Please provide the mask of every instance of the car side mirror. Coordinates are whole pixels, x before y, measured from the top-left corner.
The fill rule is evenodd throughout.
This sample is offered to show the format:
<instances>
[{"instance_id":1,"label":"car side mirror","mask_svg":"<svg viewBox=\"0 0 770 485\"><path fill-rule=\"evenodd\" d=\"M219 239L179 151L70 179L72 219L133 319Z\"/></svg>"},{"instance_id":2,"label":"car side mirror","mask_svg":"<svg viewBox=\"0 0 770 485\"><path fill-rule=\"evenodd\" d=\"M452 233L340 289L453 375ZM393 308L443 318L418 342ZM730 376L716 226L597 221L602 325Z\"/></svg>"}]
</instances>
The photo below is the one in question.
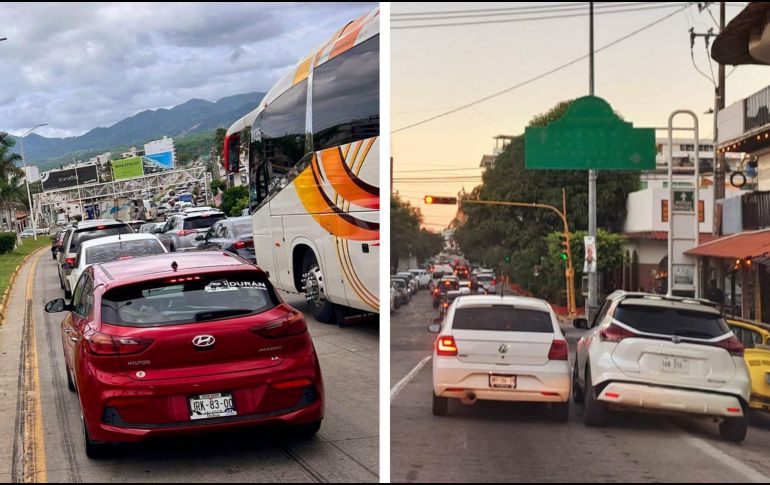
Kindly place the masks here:
<instances>
[{"instance_id":1,"label":"car side mirror","mask_svg":"<svg viewBox=\"0 0 770 485\"><path fill-rule=\"evenodd\" d=\"M428 329L429 333L437 334L440 332L441 326L440 324L436 323L429 325Z\"/></svg>"},{"instance_id":2,"label":"car side mirror","mask_svg":"<svg viewBox=\"0 0 770 485\"><path fill-rule=\"evenodd\" d=\"M66 303L64 299L60 298L48 302L45 306L45 311L48 313L59 313L65 311L71 311L71 306Z\"/></svg>"},{"instance_id":3,"label":"car side mirror","mask_svg":"<svg viewBox=\"0 0 770 485\"><path fill-rule=\"evenodd\" d=\"M573 320L573 325L575 328L582 329L587 329L588 327L588 322L587 318L583 317L578 317Z\"/></svg>"}]
</instances>

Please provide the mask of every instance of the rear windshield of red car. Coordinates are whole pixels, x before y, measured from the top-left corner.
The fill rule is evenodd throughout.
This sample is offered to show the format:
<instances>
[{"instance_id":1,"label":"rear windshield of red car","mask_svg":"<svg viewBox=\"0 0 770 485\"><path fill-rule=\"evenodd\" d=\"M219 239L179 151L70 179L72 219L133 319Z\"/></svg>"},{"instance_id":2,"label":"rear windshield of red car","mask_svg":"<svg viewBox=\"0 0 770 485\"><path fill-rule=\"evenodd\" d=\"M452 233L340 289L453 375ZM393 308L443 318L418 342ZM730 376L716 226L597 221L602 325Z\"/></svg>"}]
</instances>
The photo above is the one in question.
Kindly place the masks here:
<instances>
[{"instance_id":1,"label":"rear windshield of red car","mask_svg":"<svg viewBox=\"0 0 770 485\"><path fill-rule=\"evenodd\" d=\"M132 327L153 327L189 324L234 318L261 313L276 307L280 302L272 286L263 274L251 271L219 273L217 274L176 277L119 287L106 292L102 299L102 321L107 324Z\"/></svg>"},{"instance_id":2,"label":"rear windshield of red car","mask_svg":"<svg viewBox=\"0 0 770 485\"><path fill-rule=\"evenodd\" d=\"M515 307L511 305L493 305L486 307L471 307L457 308L451 327L455 330L501 331L521 332L554 333L550 312Z\"/></svg>"},{"instance_id":3,"label":"rear windshield of red car","mask_svg":"<svg viewBox=\"0 0 770 485\"><path fill-rule=\"evenodd\" d=\"M197 229L207 229L214 225L218 221L227 217L223 214L218 214L204 214L197 216L185 218L183 228L188 230Z\"/></svg>"}]
</instances>

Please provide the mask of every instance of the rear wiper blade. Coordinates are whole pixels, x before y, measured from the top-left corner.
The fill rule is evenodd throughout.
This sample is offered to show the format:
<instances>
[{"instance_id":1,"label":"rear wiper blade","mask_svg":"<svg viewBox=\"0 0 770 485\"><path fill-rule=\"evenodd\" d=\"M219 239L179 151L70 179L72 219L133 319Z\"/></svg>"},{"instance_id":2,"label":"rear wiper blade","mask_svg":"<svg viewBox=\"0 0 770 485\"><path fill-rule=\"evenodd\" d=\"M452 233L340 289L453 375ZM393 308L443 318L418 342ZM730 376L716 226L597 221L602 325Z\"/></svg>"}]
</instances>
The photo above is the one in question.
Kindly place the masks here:
<instances>
[{"instance_id":1,"label":"rear wiper blade","mask_svg":"<svg viewBox=\"0 0 770 485\"><path fill-rule=\"evenodd\" d=\"M213 311L199 312L195 314L195 321L197 322L221 318L223 318L253 313L253 310L245 309L229 309L225 310L219 310Z\"/></svg>"}]
</instances>

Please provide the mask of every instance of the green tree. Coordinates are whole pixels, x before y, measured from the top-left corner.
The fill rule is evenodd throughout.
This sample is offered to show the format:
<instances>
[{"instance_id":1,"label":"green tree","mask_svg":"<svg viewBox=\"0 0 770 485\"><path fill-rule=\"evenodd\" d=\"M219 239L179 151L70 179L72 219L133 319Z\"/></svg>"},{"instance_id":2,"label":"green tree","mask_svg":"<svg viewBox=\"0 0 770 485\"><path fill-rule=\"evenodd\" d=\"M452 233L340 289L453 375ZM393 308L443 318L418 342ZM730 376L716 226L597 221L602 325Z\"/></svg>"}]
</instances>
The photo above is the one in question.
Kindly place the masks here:
<instances>
[{"instance_id":1,"label":"green tree","mask_svg":"<svg viewBox=\"0 0 770 485\"><path fill-rule=\"evenodd\" d=\"M214 135L216 153L219 158L223 157L224 141L227 129L223 128L217 128L215 132L215 137Z\"/></svg>"},{"instance_id":2,"label":"green tree","mask_svg":"<svg viewBox=\"0 0 770 485\"><path fill-rule=\"evenodd\" d=\"M0 177L7 178L14 175L22 176L25 172L17 166L17 162L21 162L21 156L18 154L11 151L15 144L15 140L6 132L0 132Z\"/></svg>"},{"instance_id":3,"label":"green tree","mask_svg":"<svg viewBox=\"0 0 770 485\"><path fill-rule=\"evenodd\" d=\"M423 221L423 217L420 210L414 207L408 202L396 195L391 198L391 261L392 269L397 268L401 258L415 257L420 262L440 252L443 246L443 237L420 227Z\"/></svg>"},{"instance_id":4,"label":"green tree","mask_svg":"<svg viewBox=\"0 0 770 485\"><path fill-rule=\"evenodd\" d=\"M514 282L537 295L552 294L553 283L543 284L543 278L534 276L534 270L548 255L547 234L563 229L561 219L550 211L538 209L474 205L462 205L462 216L452 223L456 229L455 236L468 258L501 268ZM484 173L481 185L473 189L466 197L490 200L545 203L562 208L562 188L566 188L568 219L571 232L588 230L588 171L546 170L526 170L524 163L524 136L517 136L496 159L494 166ZM611 232L621 232L625 218L627 194L640 188L639 174L630 172L606 172L599 172L597 184L597 226ZM542 126L561 117L570 105L571 101L558 103L550 112L532 118L529 126ZM504 261L507 255L511 262Z\"/></svg>"},{"instance_id":5,"label":"green tree","mask_svg":"<svg viewBox=\"0 0 770 485\"><path fill-rule=\"evenodd\" d=\"M240 216L241 211L248 206L249 197L248 188L245 186L238 186L229 188L223 191L222 202L220 208L224 213L231 217Z\"/></svg>"},{"instance_id":6,"label":"green tree","mask_svg":"<svg viewBox=\"0 0 770 485\"><path fill-rule=\"evenodd\" d=\"M21 181L21 176L17 174L7 177L0 177L0 205L7 216L6 220L10 223L13 219L13 211L22 208L27 208L27 196L25 186Z\"/></svg>"}]
</instances>

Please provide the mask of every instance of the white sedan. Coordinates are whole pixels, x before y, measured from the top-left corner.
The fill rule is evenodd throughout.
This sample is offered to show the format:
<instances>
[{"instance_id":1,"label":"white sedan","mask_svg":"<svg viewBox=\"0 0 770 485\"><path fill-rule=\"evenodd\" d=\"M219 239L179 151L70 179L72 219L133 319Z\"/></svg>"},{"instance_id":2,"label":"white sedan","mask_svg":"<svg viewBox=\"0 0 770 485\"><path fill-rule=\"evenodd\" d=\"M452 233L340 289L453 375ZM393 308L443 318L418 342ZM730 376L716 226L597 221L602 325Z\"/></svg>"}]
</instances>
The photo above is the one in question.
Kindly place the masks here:
<instances>
[{"instance_id":1,"label":"white sedan","mask_svg":"<svg viewBox=\"0 0 770 485\"><path fill-rule=\"evenodd\" d=\"M728 441L739 442L744 440L747 430L747 414L751 387L750 376L743 357L744 347L729 328L718 309L703 301L638 293L615 292L608 297L588 331L579 341L573 376L573 398L576 403L585 403L584 421L587 426L602 426L610 409L644 410L668 413L699 415L718 419L721 436ZM587 321L575 320L578 328L587 328Z\"/></svg>"},{"instance_id":2,"label":"white sedan","mask_svg":"<svg viewBox=\"0 0 770 485\"><path fill-rule=\"evenodd\" d=\"M155 235L139 233L110 236L94 239L84 242L79 247L75 263L69 276L70 288L75 288L80 275L89 265L114 261L121 259L129 259L168 252Z\"/></svg>"},{"instance_id":3,"label":"white sedan","mask_svg":"<svg viewBox=\"0 0 770 485\"><path fill-rule=\"evenodd\" d=\"M550 403L554 418L565 422L569 417L570 374L568 346L555 314L547 302L528 297L472 295L458 297L450 307L442 325L431 325L431 332L438 333L433 358L433 414L441 416L447 415L449 400L460 400L465 404L472 404L478 400L521 401Z\"/></svg>"}]
</instances>

